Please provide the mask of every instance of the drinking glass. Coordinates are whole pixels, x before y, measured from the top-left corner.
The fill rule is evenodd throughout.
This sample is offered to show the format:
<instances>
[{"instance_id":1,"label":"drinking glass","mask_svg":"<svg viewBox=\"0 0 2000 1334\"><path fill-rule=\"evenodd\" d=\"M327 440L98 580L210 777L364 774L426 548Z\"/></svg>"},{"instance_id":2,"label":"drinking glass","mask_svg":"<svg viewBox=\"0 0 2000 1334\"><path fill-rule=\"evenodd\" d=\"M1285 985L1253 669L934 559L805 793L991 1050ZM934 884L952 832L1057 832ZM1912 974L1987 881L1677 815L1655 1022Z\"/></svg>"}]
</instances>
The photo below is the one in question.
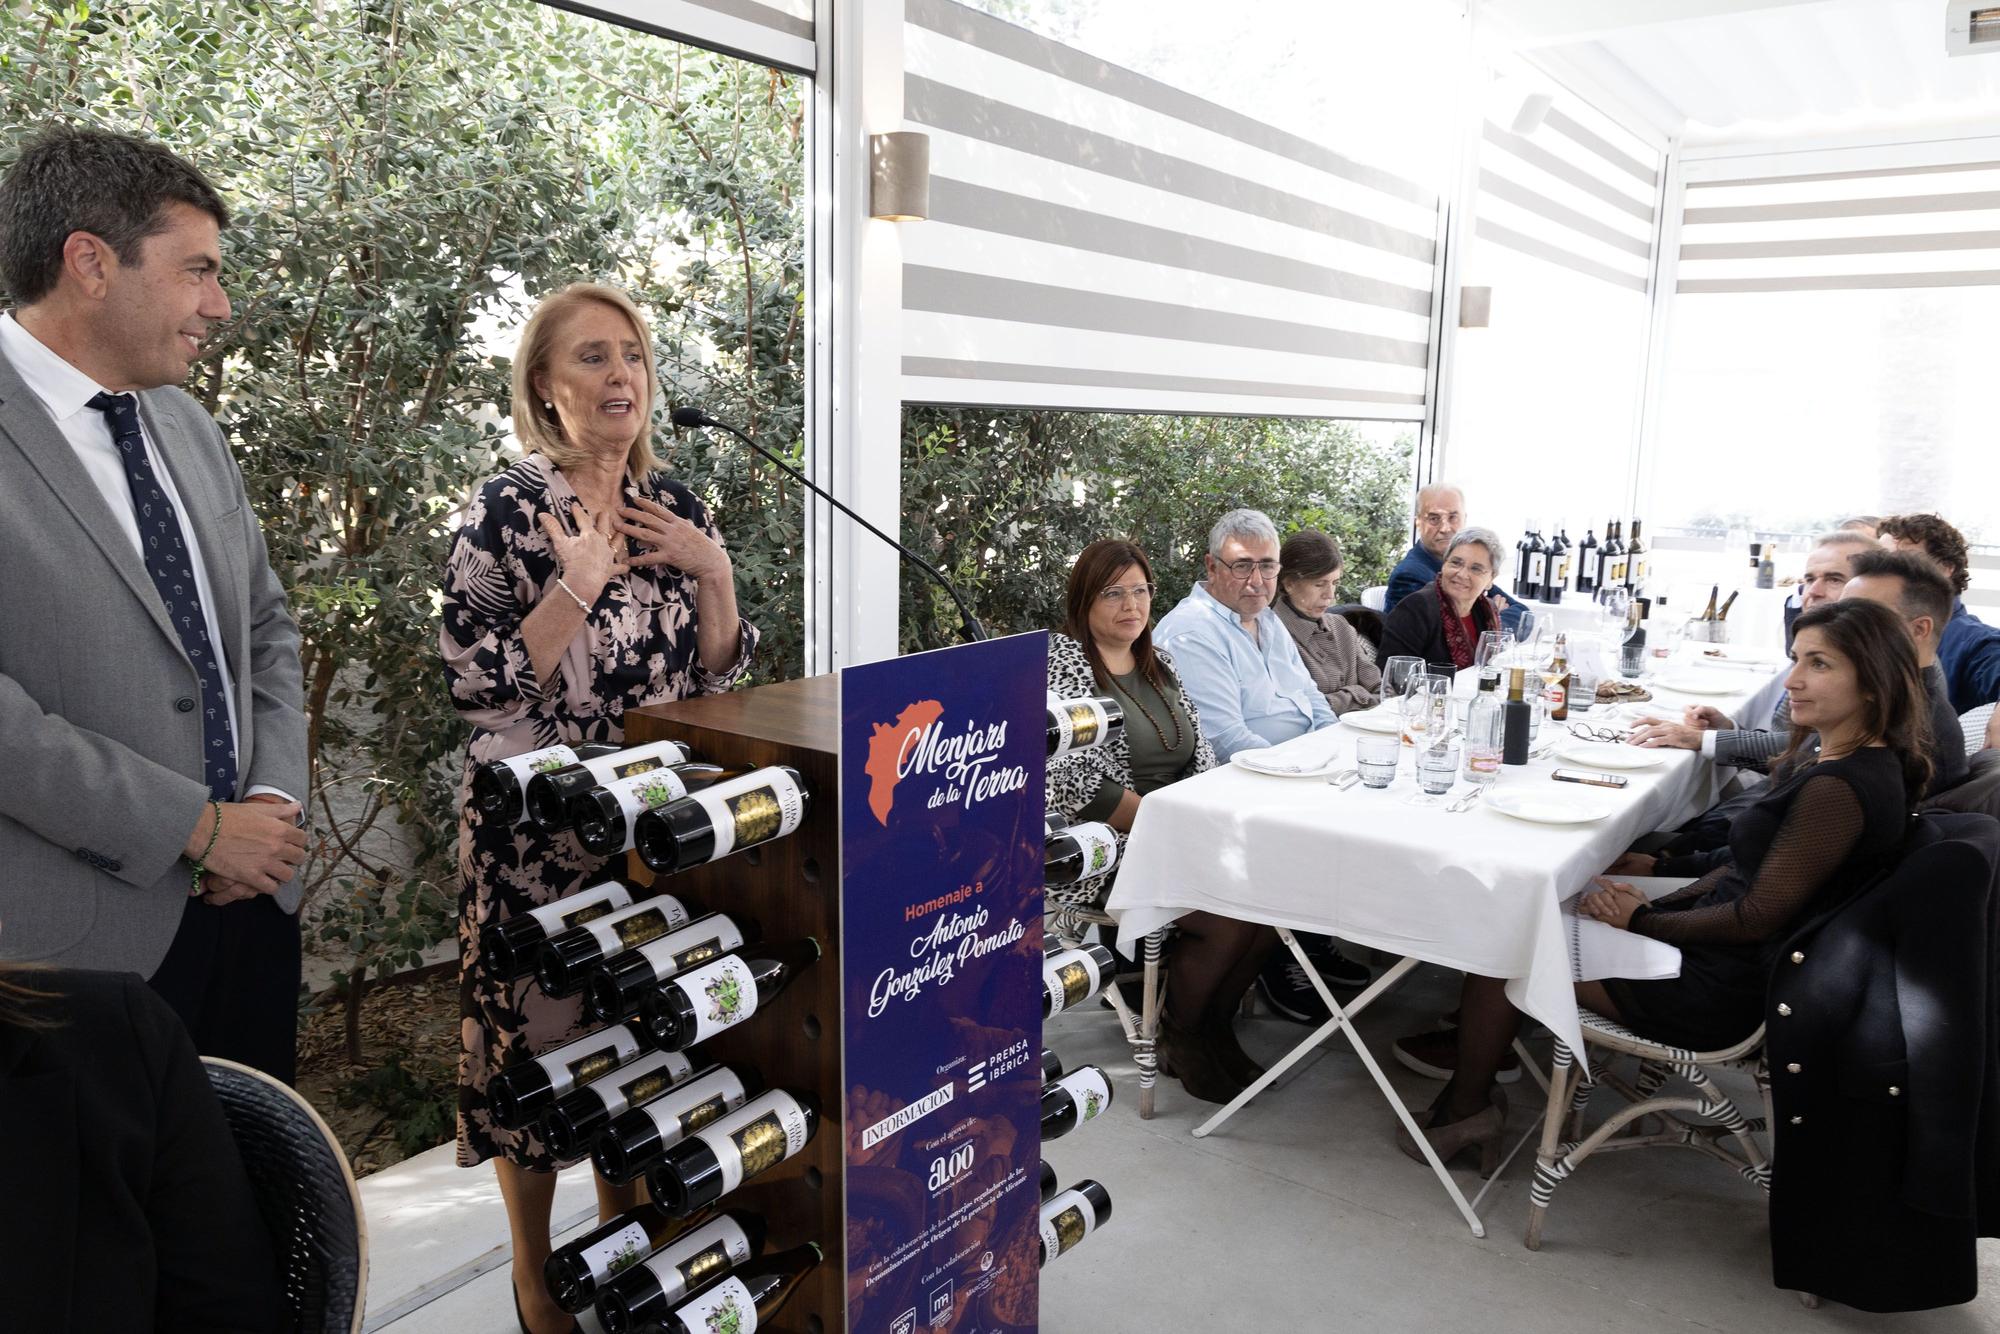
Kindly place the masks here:
<instances>
[{"instance_id":1,"label":"drinking glass","mask_svg":"<svg viewBox=\"0 0 2000 1334\"><path fill-rule=\"evenodd\" d=\"M1387 788L1393 782L1400 759L1401 743L1399 737L1383 734L1367 734L1357 739L1356 768L1364 785L1373 789Z\"/></svg>"},{"instance_id":2,"label":"drinking glass","mask_svg":"<svg viewBox=\"0 0 2000 1334\"><path fill-rule=\"evenodd\" d=\"M1419 791L1407 799L1409 804L1421 806L1438 806L1456 782L1462 753L1459 743L1448 741L1419 748L1416 754L1416 773Z\"/></svg>"},{"instance_id":3,"label":"drinking glass","mask_svg":"<svg viewBox=\"0 0 2000 1334\"><path fill-rule=\"evenodd\" d=\"M1594 706L1600 677L1593 665L1577 665L1572 668L1568 708L1573 712L1587 712Z\"/></svg>"},{"instance_id":4,"label":"drinking glass","mask_svg":"<svg viewBox=\"0 0 2000 1334\"><path fill-rule=\"evenodd\" d=\"M1631 604L1631 595L1629 590L1623 587L1614 587L1600 590L1598 601L1601 619L1606 633L1616 636L1622 634Z\"/></svg>"},{"instance_id":5,"label":"drinking glass","mask_svg":"<svg viewBox=\"0 0 2000 1334\"><path fill-rule=\"evenodd\" d=\"M1484 631L1480 633L1475 653L1474 666L1480 669L1499 664L1513 647L1513 636L1507 631Z\"/></svg>"},{"instance_id":6,"label":"drinking glass","mask_svg":"<svg viewBox=\"0 0 2000 1334\"><path fill-rule=\"evenodd\" d=\"M1451 676L1416 673L1407 678L1402 697L1402 744L1422 746L1427 737L1443 737L1449 730L1449 703L1453 680Z\"/></svg>"},{"instance_id":7,"label":"drinking glass","mask_svg":"<svg viewBox=\"0 0 2000 1334\"><path fill-rule=\"evenodd\" d=\"M1411 674L1420 674L1427 670L1427 662L1423 657L1415 655L1396 655L1388 658L1383 667L1383 692L1385 698L1402 695Z\"/></svg>"}]
</instances>

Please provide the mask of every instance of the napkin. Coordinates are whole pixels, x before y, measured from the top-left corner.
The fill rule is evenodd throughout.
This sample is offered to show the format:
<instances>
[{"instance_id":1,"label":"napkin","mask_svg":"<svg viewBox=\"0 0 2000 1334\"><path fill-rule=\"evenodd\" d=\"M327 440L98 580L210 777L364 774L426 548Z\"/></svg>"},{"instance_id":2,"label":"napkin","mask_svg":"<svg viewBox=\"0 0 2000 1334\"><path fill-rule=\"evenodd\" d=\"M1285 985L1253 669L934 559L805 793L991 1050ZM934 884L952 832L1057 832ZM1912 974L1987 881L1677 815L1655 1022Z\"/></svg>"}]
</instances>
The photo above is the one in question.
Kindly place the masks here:
<instances>
[{"instance_id":1,"label":"napkin","mask_svg":"<svg viewBox=\"0 0 2000 1334\"><path fill-rule=\"evenodd\" d=\"M1678 977L1681 967L1681 952L1670 944L1614 927L1594 918L1581 917L1576 908L1582 894L1598 888L1593 883L1561 904L1571 958L1573 980L1597 980L1605 978L1650 979ZM1691 883L1690 879L1665 877L1637 877L1626 879L1650 901Z\"/></svg>"},{"instance_id":2,"label":"napkin","mask_svg":"<svg viewBox=\"0 0 2000 1334\"><path fill-rule=\"evenodd\" d=\"M1337 728L1327 727L1301 736L1275 746L1242 750L1232 755L1232 761L1244 767L1275 774L1293 774L1316 773L1333 765L1341 749L1342 739Z\"/></svg>"}]
</instances>

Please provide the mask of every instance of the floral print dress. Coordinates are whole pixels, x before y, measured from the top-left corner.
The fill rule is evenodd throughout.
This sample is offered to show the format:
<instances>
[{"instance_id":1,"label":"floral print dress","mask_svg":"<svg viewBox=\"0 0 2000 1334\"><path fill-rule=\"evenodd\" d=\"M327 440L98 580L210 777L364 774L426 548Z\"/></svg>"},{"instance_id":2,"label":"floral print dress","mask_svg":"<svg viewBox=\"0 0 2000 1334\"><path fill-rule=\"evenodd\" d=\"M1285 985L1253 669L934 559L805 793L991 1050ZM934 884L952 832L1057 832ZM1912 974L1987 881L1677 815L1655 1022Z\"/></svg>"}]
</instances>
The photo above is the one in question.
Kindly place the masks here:
<instances>
[{"instance_id":1,"label":"floral print dress","mask_svg":"<svg viewBox=\"0 0 2000 1334\"><path fill-rule=\"evenodd\" d=\"M505 1131L493 1118L486 1090L499 1071L584 1034L580 998L549 999L531 978L515 983L492 976L483 966L478 944L484 927L576 892L605 870L608 861L588 855L569 832L549 837L527 822L503 825L487 820L466 801L474 767L549 745L622 741L627 709L726 690L746 671L759 634L747 621L740 622L738 659L720 674L701 665L696 632L696 580L669 566L636 568L608 584L548 680L538 679L521 633L523 621L546 594L562 598L553 551L538 516L549 511L567 518L578 497L567 479L543 454L533 453L482 485L455 537L444 567L440 648L454 704L474 727L460 786L459 915L461 1022L457 1162L466 1167L499 1155L535 1171L558 1166L535 1131ZM682 484L654 472L625 486L684 517L721 542L705 506Z\"/></svg>"}]
</instances>

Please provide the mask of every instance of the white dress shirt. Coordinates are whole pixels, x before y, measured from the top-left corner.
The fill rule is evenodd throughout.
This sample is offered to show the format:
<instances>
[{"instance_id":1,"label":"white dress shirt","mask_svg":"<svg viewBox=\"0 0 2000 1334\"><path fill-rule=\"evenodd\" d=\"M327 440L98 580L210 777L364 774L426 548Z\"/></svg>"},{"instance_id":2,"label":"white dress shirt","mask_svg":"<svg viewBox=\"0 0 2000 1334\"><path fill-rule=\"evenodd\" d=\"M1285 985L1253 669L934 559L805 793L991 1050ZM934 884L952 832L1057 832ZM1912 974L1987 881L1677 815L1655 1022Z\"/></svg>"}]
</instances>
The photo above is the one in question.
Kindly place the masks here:
<instances>
[{"instance_id":1,"label":"white dress shirt","mask_svg":"<svg viewBox=\"0 0 2000 1334\"><path fill-rule=\"evenodd\" d=\"M10 313L0 314L0 349L45 408L101 494L118 526L144 565L144 552L130 485L107 416L87 404L98 392L110 393L33 336ZM221 648L218 659L232 737L240 737L235 686L225 640L216 621L216 600L193 524L174 484L171 468L145 430L142 417L141 426L157 480L180 518L210 641ZM278 789L258 784L246 796L268 793L297 801Z\"/></svg>"}]
</instances>

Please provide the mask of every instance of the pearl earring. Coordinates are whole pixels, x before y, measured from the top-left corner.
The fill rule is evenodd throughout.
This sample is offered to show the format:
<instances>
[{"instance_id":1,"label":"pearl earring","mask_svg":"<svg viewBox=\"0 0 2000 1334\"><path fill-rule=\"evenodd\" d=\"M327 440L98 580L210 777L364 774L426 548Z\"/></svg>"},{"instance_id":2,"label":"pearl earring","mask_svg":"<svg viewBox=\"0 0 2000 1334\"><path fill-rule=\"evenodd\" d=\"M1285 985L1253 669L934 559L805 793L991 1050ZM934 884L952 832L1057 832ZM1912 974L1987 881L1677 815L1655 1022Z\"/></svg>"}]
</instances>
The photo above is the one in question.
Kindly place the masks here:
<instances>
[{"instance_id":1,"label":"pearl earring","mask_svg":"<svg viewBox=\"0 0 2000 1334\"><path fill-rule=\"evenodd\" d=\"M544 400L544 406L546 410L553 411L554 406L552 401Z\"/></svg>"}]
</instances>

